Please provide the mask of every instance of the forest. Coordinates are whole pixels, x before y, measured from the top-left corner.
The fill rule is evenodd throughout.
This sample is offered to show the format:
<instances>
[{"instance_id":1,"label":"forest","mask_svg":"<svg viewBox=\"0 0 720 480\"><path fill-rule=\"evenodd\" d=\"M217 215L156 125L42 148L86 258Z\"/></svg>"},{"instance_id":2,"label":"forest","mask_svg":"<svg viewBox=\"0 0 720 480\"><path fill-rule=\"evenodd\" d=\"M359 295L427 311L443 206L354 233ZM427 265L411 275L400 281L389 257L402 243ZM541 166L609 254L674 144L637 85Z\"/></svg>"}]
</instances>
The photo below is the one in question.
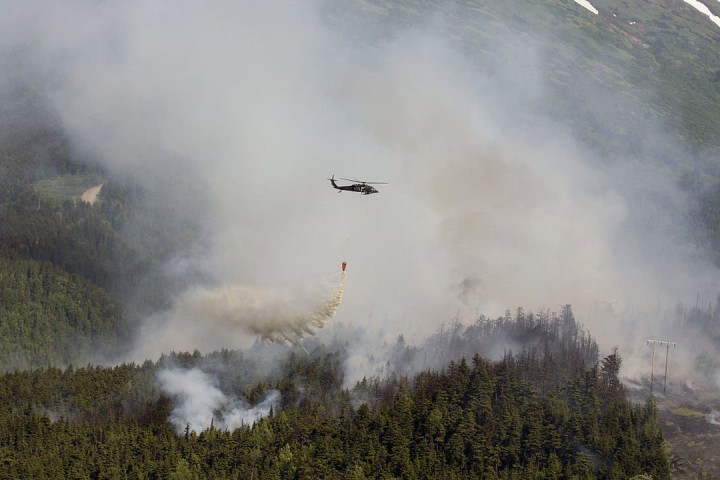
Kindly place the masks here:
<instances>
[{"instance_id":1,"label":"forest","mask_svg":"<svg viewBox=\"0 0 720 480\"><path fill-rule=\"evenodd\" d=\"M0 413L0 475L6 478L474 478L622 479L645 475L658 479L669 478L669 461L652 396L642 405L631 404L618 377L622 361L617 350L597 362L597 345L577 325L568 310L565 315L548 318L481 320L471 327L454 329L450 340L454 345L470 339L483 327L504 335L527 339L528 347L492 363L478 354L450 362L441 368L360 380L352 388L343 388L343 345L317 343L309 355L299 351L285 352L274 373L258 372L259 365L267 363L268 347L258 344L248 352L226 351L203 355L198 352L173 354L143 365L125 364L114 367L54 368L8 372L0 376L0 398L4 399ZM159 391L155 379L160 369L187 370L200 368L216 373L220 385L235 391L252 403L274 388L281 396L267 415L232 430L216 428L212 421L201 431L169 425L174 399ZM400 356L414 355L400 338L392 348ZM440 333L431 340L440 350L447 347L448 334ZM388 362L392 371L408 363L394 354Z\"/></svg>"},{"instance_id":2,"label":"forest","mask_svg":"<svg viewBox=\"0 0 720 480\"><path fill-rule=\"evenodd\" d=\"M297 345L257 342L247 349L173 351L137 364L127 360L145 320L169 309L177 295L208 280L209 272L198 267L223 221L245 217L248 223L234 226L250 235L268 219L296 228L303 221L274 196L289 189L290 204L309 196L301 176L320 167L290 164L314 156L380 159L398 174L422 152L394 150L407 134L411 146L427 137L432 152L435 129L445 132L464 169L483 154L516 160L516 146L490 142L483 127L465 125L483 116L453 89L440 93L433 72L410 71L405 85L392 87L378 64L401 58L378 56L363 70L339 75L339 63L305 78L306 65L299 60L303 80L327 94L317 107L324 119L304 118L307 92L275 71L256 82L270 89L266 105L212 97L218 115L185 115L204 111L206 97L189 95L183 80L204 69L185 63L185 54L162 53L180 63L170 77L177 90L152 82L154 71L134 86L148 84L157 104L140 95L126 124L109 121L91 107L82 121L101 126L102 135L80 135L71 118L54 110L63 100L53 89L68 79L52 69L22 70L35 60L30 43L0 50L0 66L13 65L11 78L0 80L0 478L155 479L235 478L240 479L670 479L672 456L661 430L656 398L632 399L622 382L623 352L616 347L605 352L575 316L570 303L533 311L517 308L495 318L475 312L470 319L447 321L425 339L410 343L403 334L359 355L352 341L365 338L363 327L336 322ZM663 178L684 210L681 224L666 223L688 251L720 267L720 183L717 90L720 67L716 31L698 27L664 0L646 9L618 1L596 18L578 15L572 2L323 2L319 19L332 25L323 35L339 31L364 47L340 52L373 56L389 45L402 51L397 27L421 24L453 33L446 43L408 37L430 53L453 51L467 61L459 77L475 67L484 74L470 81L491 112L503 82L522 90L518 101L499 102L498 133L503 115L518 108L519 135L556 137L532 154L570 155L594 157L571 165L567 191L554 173L530 177L526 190L508 188L527 212L544 198L574 200L584 175L622 171L625 164ZM595 195L613 205L624 195L630 219L652 233L665 212L664 183L645 189L623 172L629 189L605 192L598 178L590 182ZM226 153L254 165L229 179L237 209L251 214L207 219L226 191L198 194L210 177L220 186L224 170L205 172L213 156ZM720 301L699 303L675 306L675 318L689 335L720 343ZM440 205L440 168L401 176L416 187L405 204ZM372 96L375 88L383 93L381 107L405 112L401 120L363 124L365 103L345 104L344 95ZM500 175L474 190L484 202L484 192L512 186L527 166L488 162ZM498 50L513 57L532 43L534 70L508 70ZM698 351L695 368L707 379L717 378L720 364L713 350ZM111 61L134 54L115 34L108 47ZM438 223L493 213L471 204ZM456 108L463 114L439 126L411 121L442 116ZM382 231L377 224L347 215L347 226ZM541 215L515 231L530 234L548 220ZM96 203L81 201L80 193L102 183ZM539 84L514 83L529 72L543 79ZM316 79L329 72L342 78L331 86ZM583 247L586 233L562 229ZM549 263L542 279L550 284L558 274ZM215 83L200 75L201 90L213 90ZM233 62L219 58L217 78ZM404 229L405 211L398 207L397 229ZM299 111L271 110L287 101ZM261 37L289 49L293 42ZM248 131L222 129L236 121ZM406 122L411 126L395 138L392 133ZM285 140L300 153L280 150ZM648 204L656 216L641 216ZM169 388L167 377L183 380ZM197 135L184 144L183 132ZM360 356L362 368L349 371ZM543 118L538 131L529 124ZM82 65L95 57L80 55Z\"/></svg>"}]
</instances>

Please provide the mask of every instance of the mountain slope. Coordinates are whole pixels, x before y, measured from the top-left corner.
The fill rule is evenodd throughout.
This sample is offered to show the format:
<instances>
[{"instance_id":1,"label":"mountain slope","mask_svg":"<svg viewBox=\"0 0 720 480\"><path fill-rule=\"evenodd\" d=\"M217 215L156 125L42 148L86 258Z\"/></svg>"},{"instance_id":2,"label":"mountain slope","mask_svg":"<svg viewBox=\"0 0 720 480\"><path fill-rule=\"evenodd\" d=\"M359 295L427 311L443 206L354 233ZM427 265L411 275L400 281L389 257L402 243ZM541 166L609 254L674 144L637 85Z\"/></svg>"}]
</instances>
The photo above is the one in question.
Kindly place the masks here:
<instances>
[{"instance_id":1,"label":"mountain slope","mask_svg":"<svg viewBox=\"0 0 720 480\"><path fill-rule=\"evenodd\" d=\"M104 291L79 275L71 275L51 264L24 258L17 254L0 249L3 253L0 257L0 365L7 370L37 368L54 365L61 366L117 357L129 340L129 329L120 309Z\"/></svg>"},{"instance_id":2,"label":"mountain slope","mask_svg":"<svg viewBox=\"0 0 720 480\"><path fill-rule=\"evenodd\" d=\"M364 0L360 2L331 3L326 5L326 15L340 30L349 28L352 36L369 38L371 43L380 45L402 28L442 29L451 33L451 41L462 48L468 58L482 68L495 68L498 56L514 50L532 52L541 78L546 78L541 104L536 107L558 121L571 127L580 138L611 154L638 154L648 148L659 160L681 167L687 160L676 156L691 151L702 160L708 173L718 177L717 154L720 150L720 113L715 107L720 100L720 29L681 0L653 0L637 4L612 0L593 2L601 13L596 16L571 0L552 0L540 2L511 1L401 2ZM670 138L643 138L647 130L658 129ZM667 152L667 142L681 145ZM655 146L647 144L649 140L662 143ZM354 30L349 25L363 26Z\"/></svg>"}]
</instances>

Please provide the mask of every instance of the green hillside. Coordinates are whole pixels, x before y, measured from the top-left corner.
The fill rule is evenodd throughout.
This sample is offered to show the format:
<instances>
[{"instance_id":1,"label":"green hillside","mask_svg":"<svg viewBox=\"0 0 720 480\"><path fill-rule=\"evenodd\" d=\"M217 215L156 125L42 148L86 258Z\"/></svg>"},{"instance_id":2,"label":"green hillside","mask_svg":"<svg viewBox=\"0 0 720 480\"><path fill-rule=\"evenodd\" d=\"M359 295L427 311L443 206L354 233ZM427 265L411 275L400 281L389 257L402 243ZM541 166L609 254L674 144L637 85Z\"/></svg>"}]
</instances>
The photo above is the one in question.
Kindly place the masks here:
<instances>
[{"instance_id":1,"label":"green hillside","mask_svg":"<svg viewBox=\"0 0 720 480\"><path fill-rule=\"evenodd\" d=\"M62 366L112 358L129 348L132 326L137 324L137 318L166 304L173 284L164 280L160 265L177 251L192 244L195 234L193 227L171 212L172 205L148 203L140 187L120 176L100 174L98 165L76 159L63 134L28 135L24 141L0 149L0 255L3 301L0 305L0 369L35 368L46 366ZM87 187L106 182L100 200L93 205L80 201L80 196ZM142 212L140 225L133 217Z\"/></svg>"},{"instance_id":2,"label":"green hillside","mask_svg":"<svg viewBox=\"0 0 720 480\"><path fill-rule=\"evenodd\" d=\"M559 122L570 126L577 136L611 156L640 154L646 148L662 163L671 163L677 168L701 159L706 173L720 177L720 112L716 107L720 101L720 28L681 0L646 0L642 2L607 0L592 2L601 12L596 16L571 0L551 0L540 2L509 0L440 2L436 1L399 2L365 0L356 2L326 3L326 14L339 31L348 31L379 46L403 28L426 28L431 32L439 25L480 69L493 65L498 56L513 49L531 52L536 55L542 78L548 79L539 109ZM654 145L648 145L644 136L646 128L661 129L669 138L653 138ZM689 148L687 152L666 148L673 141ZM698 158L678 158L678 154L688 154Z\"/></svg>"},{"instance_id":3,"label":"green hillside","mask_svg":"<svg viewBox=\"0 0 720 480\"><path fill-rule=\"evenodd\" d=\"M4 255L0 255L0 365L9 370L36 368L54 365L65 366L74 363L113 358L120 354L130 338L128 326L119 307L104 291L79 275L71 275L51 264L28 259L3 249Z\"/></svg>"}]
</instances>

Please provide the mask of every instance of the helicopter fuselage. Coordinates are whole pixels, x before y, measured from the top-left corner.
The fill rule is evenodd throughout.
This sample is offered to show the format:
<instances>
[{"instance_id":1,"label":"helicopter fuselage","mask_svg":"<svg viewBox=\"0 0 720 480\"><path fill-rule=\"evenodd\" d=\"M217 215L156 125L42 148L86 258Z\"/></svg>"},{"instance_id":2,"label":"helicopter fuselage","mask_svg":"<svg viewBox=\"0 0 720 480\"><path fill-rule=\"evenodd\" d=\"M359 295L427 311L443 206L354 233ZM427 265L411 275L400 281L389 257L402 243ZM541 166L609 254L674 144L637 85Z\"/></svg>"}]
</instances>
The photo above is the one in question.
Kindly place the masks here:
<instances>
[{"instance_id":1,"label":"helicopter fuselage","mask_svg":"<svg viewBox=\"0 0 720 480\"><path fill-rule=\"evenodd\" d=\"M334 180L334 175L333 178L329 179L333 187L339 191L338 193L342 193L342 191L351 191L358 192L364 195L379 193L379 191L374 187L365 183L356 183L351 185L343 186L338 186Z\"/></svg>"}]
</instances>

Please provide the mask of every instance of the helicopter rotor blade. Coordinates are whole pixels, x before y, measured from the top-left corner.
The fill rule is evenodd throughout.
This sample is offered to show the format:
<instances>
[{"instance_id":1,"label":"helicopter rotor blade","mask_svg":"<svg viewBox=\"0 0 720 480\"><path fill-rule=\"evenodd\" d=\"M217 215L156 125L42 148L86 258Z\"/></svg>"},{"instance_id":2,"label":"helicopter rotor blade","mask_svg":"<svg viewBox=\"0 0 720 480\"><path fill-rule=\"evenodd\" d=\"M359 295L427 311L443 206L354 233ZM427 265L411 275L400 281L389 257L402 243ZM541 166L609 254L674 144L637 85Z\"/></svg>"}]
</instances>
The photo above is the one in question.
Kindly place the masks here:
<instances>
[{"instance_id":1,"label":"helicopter rotor blade","mask_svg":"<svg viewBox=\"0 0 720 480\"><path fill-rule=\"evenodd\" d=\"M339 177L340 181L341 180L358 183L363 184L389 184L386 182L371 182L363 181L355 179L341 178Z\"/></svg>"}]
</instances>

